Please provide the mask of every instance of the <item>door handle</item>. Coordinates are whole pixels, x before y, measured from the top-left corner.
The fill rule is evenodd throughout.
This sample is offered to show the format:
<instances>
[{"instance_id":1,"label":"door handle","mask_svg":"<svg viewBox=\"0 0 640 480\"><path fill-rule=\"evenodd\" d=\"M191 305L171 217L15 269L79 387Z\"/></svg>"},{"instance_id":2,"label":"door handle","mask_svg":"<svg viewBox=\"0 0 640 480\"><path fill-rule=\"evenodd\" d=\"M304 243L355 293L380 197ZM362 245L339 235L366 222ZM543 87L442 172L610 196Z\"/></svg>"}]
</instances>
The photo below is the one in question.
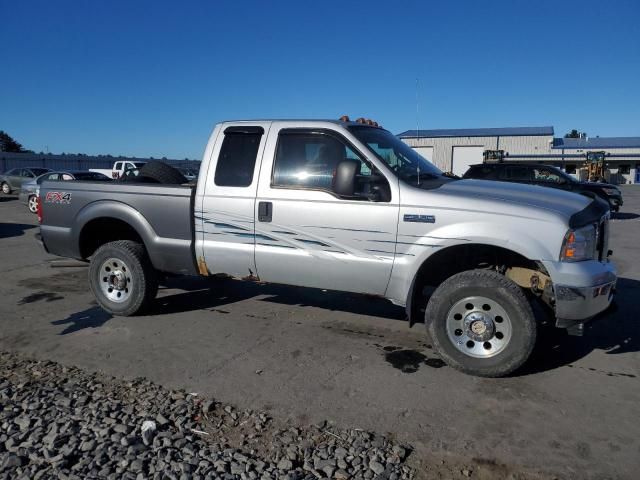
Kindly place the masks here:
<instances>
[{"instance_id":1,"label":"door handle","mask_svg":"<svg viewBox=\"0 0 640 480\"><path fill-rule=\"evenodd\" d=\"M272 213L273 207L272 202L259 202L258 213L258 218L259 222L272 222Z\"/></svg>"}]
</instances>

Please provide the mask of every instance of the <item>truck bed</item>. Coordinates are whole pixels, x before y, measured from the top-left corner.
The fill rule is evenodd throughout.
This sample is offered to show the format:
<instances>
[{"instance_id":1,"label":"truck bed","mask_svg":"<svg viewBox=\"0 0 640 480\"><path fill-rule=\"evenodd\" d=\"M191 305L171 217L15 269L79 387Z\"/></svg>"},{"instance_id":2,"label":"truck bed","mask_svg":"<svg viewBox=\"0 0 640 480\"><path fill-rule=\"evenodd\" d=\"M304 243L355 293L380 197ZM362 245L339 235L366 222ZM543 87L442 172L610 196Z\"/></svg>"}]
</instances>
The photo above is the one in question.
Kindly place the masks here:
<instances>
[{"instance_id":1,"label":"truck bed","mask_svg":"<svg viewBox=\"0 0 640 480\"><path fill-rule=\"evenodd\" d=\"M194 187L190 186L141 183L123 183L46 181L41 185L40 196L42 211L41 235L46 249L52 254L86 260L92 253L93 238L110 238L117 231L121 236L123 229L144 243L154 267L160 271L181 274L196 274L197 270L193 250L194 231L193 210Z\"/></svg>"}]
</instances>

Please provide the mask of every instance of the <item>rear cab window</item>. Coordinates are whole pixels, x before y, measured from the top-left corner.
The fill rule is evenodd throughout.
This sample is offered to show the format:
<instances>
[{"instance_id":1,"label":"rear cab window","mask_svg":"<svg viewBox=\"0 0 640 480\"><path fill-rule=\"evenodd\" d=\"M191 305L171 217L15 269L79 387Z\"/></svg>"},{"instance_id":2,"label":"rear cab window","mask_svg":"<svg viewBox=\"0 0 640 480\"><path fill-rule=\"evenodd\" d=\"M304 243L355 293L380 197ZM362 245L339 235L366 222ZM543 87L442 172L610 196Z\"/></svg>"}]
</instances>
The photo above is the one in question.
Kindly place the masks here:
<instances>
[{"instance_id":1,"label":"rear cab window","mask_svg":"<svg viewBox=\"0 0 640 480\"><path fill-rule=\"evenodd\" d=\"M228 127L224 132L224 136L218 157L214 179L214 185L224 187L249 187L253 182L255 169L260 143L265 130L261 127Z\"/></svg>"}]
</instances>

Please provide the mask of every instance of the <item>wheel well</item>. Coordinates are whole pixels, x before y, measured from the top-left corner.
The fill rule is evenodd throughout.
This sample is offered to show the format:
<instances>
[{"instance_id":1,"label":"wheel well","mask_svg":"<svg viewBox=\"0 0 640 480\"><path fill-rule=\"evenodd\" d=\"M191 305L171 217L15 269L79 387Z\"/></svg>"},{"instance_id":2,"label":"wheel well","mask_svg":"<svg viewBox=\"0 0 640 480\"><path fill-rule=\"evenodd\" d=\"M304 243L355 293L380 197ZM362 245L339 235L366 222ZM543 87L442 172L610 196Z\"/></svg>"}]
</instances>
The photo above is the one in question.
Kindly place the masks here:
<instances>
[{"instance_id":1,"label":"wheel well","mask_svg":"<svg viewBox=\"0 0 640 480\"><path fill-rule=\"evenodd\" d=\"M535 270L540 270L540 265L536 262L528 259L522 255L511 250L495 246L482 244L465 244L448 247L433 254L421 265L414 279L409 295L407 306L407 313L412 324L420 317L420 313L426 305L427 297L424 290L430 287L435 288L448 278L463 271L478 269L491 269L503 273L510 267L520 267Z\"/></svg>"},{"instance_id":2,"label":"wheel well","mask_svg":"<svg viewBox=\"0 0 640 480\"><path fill-rule=\"evenodd\" d=\"M98 248L107 243L118 240L131 240L143 244L144 243L141 237L133 227L126 222L118 219L106 217L92 219L84 226L80 234L79 241L80 255L85 259L91 256Z\"/></svg>"}]
</instances>

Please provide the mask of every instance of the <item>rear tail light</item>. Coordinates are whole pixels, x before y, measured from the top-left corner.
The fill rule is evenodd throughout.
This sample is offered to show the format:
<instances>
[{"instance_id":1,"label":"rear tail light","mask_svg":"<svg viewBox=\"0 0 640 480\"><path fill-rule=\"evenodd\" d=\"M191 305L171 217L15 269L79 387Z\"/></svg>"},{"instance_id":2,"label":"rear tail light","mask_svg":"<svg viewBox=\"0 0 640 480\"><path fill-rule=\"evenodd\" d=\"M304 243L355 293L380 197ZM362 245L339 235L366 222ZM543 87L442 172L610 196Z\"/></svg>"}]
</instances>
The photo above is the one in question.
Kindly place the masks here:
<instances>
[{"instance_id":1,"label":"rear tail light","mask_svg":"<svg viewBox=\"0 0 640 480\"><path fill-rule=\"evenodd\" d=\"M41 224L43 219L42 204L39 194L36 198L37 208L37 216L39 224Z\"/></svg>"}]
</instances>

